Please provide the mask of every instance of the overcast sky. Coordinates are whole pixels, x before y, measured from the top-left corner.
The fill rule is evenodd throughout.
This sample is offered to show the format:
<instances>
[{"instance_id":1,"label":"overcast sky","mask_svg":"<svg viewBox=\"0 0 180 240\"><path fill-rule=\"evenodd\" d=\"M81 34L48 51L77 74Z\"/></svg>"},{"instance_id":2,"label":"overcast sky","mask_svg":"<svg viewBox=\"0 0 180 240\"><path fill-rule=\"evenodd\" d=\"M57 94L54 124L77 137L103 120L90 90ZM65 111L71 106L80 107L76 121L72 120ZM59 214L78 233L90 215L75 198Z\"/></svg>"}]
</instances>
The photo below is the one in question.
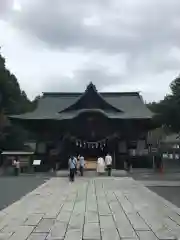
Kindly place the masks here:
<instances>
[{"instance_id":1,"label":"overcast sky","mask_svg":"<svg viewBox=\"0 0 180 240\"><path fill-rule=\"evenodd\" d=\"M0 41L1 51L6 60L7 67L15 74L23 90L32 98L44 91L83 91L88 83L91 81L96 85L99 91L140 91L146 101L159 100L169 91L169 84L180 72L180 0L0 0Z\"/></svg>"}]
</instances>

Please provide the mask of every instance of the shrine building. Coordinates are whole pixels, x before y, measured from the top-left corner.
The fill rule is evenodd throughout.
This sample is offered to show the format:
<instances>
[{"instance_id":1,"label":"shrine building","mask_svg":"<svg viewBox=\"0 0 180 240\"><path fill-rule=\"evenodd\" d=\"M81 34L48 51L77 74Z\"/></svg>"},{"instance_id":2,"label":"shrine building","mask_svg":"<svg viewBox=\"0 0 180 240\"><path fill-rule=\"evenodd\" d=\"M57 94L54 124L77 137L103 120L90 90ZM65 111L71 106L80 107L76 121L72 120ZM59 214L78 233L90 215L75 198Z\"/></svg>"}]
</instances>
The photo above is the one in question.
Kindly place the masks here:
<instances>
[{"instance_id":1,"label":"shrine building","mask_svg":"<svg viewBox=\"0 0 180 240\"><path fill-rule=\"evenodd\" d=\"M45 92L38 102L37 108L32 112L9 117L11 120L20 124L32 132L35 136L33 140L36 144L35 154L37 159L41 159L43 163L47 168L51 166L56 162L60 169L67 168L69 156L82 154L89 164L95 162L99 156L104 156L109 152L113 158L113 168L122 169L124 165L124 160L128 157L133 157L133 163L134 167L143 167L148 164L151 166L151 160L148 159L147 133L152 127L152 114L144 103L142 98L138 92L98 92L94 84L90 83L84 92Z\"/></svg>"}]
</instances>

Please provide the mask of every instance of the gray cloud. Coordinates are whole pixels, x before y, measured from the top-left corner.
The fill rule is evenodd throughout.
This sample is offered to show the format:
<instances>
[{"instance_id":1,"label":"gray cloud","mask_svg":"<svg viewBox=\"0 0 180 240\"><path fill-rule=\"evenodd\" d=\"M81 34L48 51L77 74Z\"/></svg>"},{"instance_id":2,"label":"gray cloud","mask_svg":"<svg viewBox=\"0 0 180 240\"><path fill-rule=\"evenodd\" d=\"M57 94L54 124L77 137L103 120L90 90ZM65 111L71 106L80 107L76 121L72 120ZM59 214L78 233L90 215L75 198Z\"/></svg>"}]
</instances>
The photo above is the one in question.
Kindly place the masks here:
<instances>
[{"instance_id":1,"label":"gray cloud","mask_svg":"<svg viewBox=\"0 0 180 240\"><path fill-rule=\"evenodd\" d=\"M63 50L74 49L80 49L89 52L94 50L101 51L111 54L118 53L125 53L129 55L129 64L130 70L137 69L137 64L145 66L142 69L149 71L161 71L166 68L177 68L179 61L172 56L169 58L168 53L174 45L180 49L180 0L167 1L161 0L157 1L153 0L147 0L143 1L137 0L121 0L121 2L114 0L92 0L82 1L66 0L61 1L57 0L52 1L46 0L32 0L22 3L22 11L13 18L13 22L16 26L33 35L49 45L49 47ZM86 19L92 19L92 17L98 18L99 23L84 24Z\"/></svg>"},{"instance_id":2,"label":"gray cloud","mask_svg":"<svg viewBox=\"0 0 180 240\"><path fill-rule=\"evenodd\" d=\"M110 7L109 3L104 5L104 1L85 1L87 2L69 0L65 1L54 0L53 3L47 0L41 0L37 1L33 0L31 4L24 5L22 8L22 12L13 19L15 25L27 31L49 44L50 47L56 47L62 49L66 49L79 48L87 50L98 50L109 51L126 50L130 48L134 48L136 45L136 36L134 37L132 33L128 39L126 35L126 30L123 31L122 26L118 26L118 19L114 19L106 20L106 13ZM92 14L98 15L98 9L102 18L100 26L86 26L83 22L85 19L90 18ZM114 25L114 29L111 27ZM110 1L105 2L110 3ZM117 21L117 23L113 24Z\"/></svg>"},{"instance_id":3,"label":"gray cloud","mask_svg":"<svg viewBox=\"0 0 180 240\"><path fill-rule=\"evenodd\" d=\"M110 73L108 69L104 67L97 65L87 68L87 67L74 71L72 77L52 76L51 81L51 82L47 81L44 87L44 91L54 91L55 88L57 92L58 91L84 91L87 85L91 82L93 82L96 86L99 91L101 91L105 86L107 87L111 85L112 83L116 84L121 82L122 80L119 75Z\"/></svg>"},{"instance_id":4,"label":"gray cloud","mask_svg":"<svg viewBox=\"0 0 180 240\"><path fill-rule=\"evenodd\" d=\"M129 85L131 89L136 88L137 85L148 93L148 87L155 81L158 88L158 80L162 87L163 79L166 85L161 93L159 99L165 93L172 78L179 72L180 60L179 54L180 52L180 2L179 0L118 0L88 0L84 1L80 0L18 0L21 4L21 11L12 11L12 1L0 0L3 4L0 13L6 13L6 18L13 28L20 32L21 36L28 41L29 46L32 46L31 40L34 36L33 46L38 39L37 44L40 46L38 56L31 50L36 55L30 54L31 58L27 59L27 65L26 72L20 66L24 63L24 59L16 57L15 70L19 60L18 71L19 76L27 77L26 81L21 79L21 82L28 82L30 77L27 70L36 76L34 68L33 61L41 66L45 56L48 60L43 69L43 77L38 71L39 84L37 89L48 90L83 90L89 81L93 81L100 90L105 86L110 89L116 89L117 85L119 90L124 90L119 87ZM80 56L85 55L89 60L85 65L83 61L74 69L71 65L70 72L70 77L63 73L63 68L59 68L58 63L61 58L61 52L76 52ZM124 65L117 59L112 58L117 55L124 57ZM46 56L40 53L45 47L49 51ZM60 53L54 60L50 51ZM117 70L122 68L121 67L125 69L124 74ZM98 56L90 56L94 53L98 53ZM107 66L105 60L110 59ZM152 88L149 90L152 95ZM116 66L115 73L113 67ZM24 57L25 54L20 54ZM51 69L48 69L48 64ZM21 51L28 51L24 49Z\"/></svg>"},{"instance_id":5,"label":"gray cloud","mask_svg":"<svg viewBox=\"0 0 180 240\"><path fill-rule=\"evenodd\" d=\"M116 0L107 1L95 0L80 1L68 0L64 1L54 0L53 2L48 0L32 0L28 2L26 0L24 5L22 0L22 10L13 20L15 25L28 31L47 43L51 46L67 49L67 48L100 49L104 51L127 51L131 53L139 54L139 51L143 51L147 52L155 48L160 48L169 46L169 43L176 45L176 44L180 44L178 33L180 29L180 4L179 0L165 1L164 0L154 1L147 0L142 2L138 0L134 1L134 5L132 0L121 0L118 5ZM85 19L92 17L95 16L99 19L100 24L96 25L88 26L83 23Z\"/></svg>"},{"instance_id":6,"label":"gray cloud","mask_svg":"<svg viewBox=\"0 0 180 240\"><path fill-rule=\"evenodd\" d=\"M11 10L13 4L13 0L0 0L0 19L6 17L6 14L10 12L9 11Z\"/></svg>"}]
</instances>

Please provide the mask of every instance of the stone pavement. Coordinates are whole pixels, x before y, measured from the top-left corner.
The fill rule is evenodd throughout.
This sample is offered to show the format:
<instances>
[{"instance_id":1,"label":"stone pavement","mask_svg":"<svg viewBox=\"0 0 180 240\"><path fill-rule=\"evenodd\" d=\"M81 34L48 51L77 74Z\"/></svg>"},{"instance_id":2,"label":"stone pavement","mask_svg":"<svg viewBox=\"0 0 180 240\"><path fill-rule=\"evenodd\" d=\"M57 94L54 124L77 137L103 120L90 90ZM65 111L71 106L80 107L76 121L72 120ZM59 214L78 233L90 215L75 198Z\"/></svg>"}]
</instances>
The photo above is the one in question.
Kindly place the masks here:
<instances>
[{"instance_id":1,"label":"stone pavement","mask_svg":"<svg viewBox=\"0 0 180 240\"><path fill-rule=\"evenodd\" d=\"M121 239L128 240L149 240L178 239L180 236L180 209L149 190L140 183L130 178L108 178L100 177L98 178L77 178L74 183L69 183L67 179L63 178L53 178L42 185L12 205L0 212L0 240L60 240L117 240Z\"/></svg>"},{"instance_id":2,"label":"stone pavement","mask_svg":"<svg viewBox=\"0 0 180 240\"><path fill-rule=\"evenodd\" d=\"M126 177L127 175L127 171L123 170L118 170L112 169L112 176L115 177ZM89 170L85 169L84 174L87 177L97 177L98 175L96 171L97 170ZM66 177L66 179L69 174L69 171L67 170L58 170L60 171L56 171L56 176L59 177ZM107 176L107 172L106 172L102 175Z\"/></svg>"}]
</instances>

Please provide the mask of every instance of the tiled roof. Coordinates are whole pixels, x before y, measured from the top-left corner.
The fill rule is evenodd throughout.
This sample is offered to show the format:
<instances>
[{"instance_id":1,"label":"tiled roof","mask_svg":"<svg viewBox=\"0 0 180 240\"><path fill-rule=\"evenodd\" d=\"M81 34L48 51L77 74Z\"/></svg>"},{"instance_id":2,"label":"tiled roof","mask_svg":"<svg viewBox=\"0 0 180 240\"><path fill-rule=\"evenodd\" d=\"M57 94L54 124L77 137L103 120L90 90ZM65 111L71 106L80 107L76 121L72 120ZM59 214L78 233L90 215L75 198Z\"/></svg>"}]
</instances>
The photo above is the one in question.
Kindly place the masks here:
<instances>
[{"instance_id":1,"label":"tiled roof","mask_svg":"<svg viewBox=\"0 0 180 240\"><path fill-rule=\"evenodd\" d=\"M138 92L120 92L116 93L108 92L105 93L97 91L95 85L92 83L90 83L84 93L44 93L42 98L39 100L37 109L33 112L21 115L15 116L11 116L11 118L26 119L45 119L60 120L71 119L78 116L81 112L93 111L100 112L109 118L130 119L152 119L152 114L144 103L142 98ZM89 104L95 104L90 109Z\"/></svg>"},{"instance_id":2,"label":"tiled roof","mask_svg":"<svg viewBox=\"0 0 180 240\"><path fill-rule=\"evenodd\" d=\"M78 111L71 111L59 113L69 107L77 101L83 93L44 93L43 97L39 101L37 109L33 112L15 116L12 117L23 119L52 119L56 120L67 119L73 118L79 114ZM123 112L110 112L104 110L104 114L111 118L115 118L130 119L134 118L137 119L141 118L148 119L152 118L152 114L146 106L143 101L141 97L138 92L128 93L109 93L100 93L104 100L108 103Z\"/></svg>"}]
</instances>

